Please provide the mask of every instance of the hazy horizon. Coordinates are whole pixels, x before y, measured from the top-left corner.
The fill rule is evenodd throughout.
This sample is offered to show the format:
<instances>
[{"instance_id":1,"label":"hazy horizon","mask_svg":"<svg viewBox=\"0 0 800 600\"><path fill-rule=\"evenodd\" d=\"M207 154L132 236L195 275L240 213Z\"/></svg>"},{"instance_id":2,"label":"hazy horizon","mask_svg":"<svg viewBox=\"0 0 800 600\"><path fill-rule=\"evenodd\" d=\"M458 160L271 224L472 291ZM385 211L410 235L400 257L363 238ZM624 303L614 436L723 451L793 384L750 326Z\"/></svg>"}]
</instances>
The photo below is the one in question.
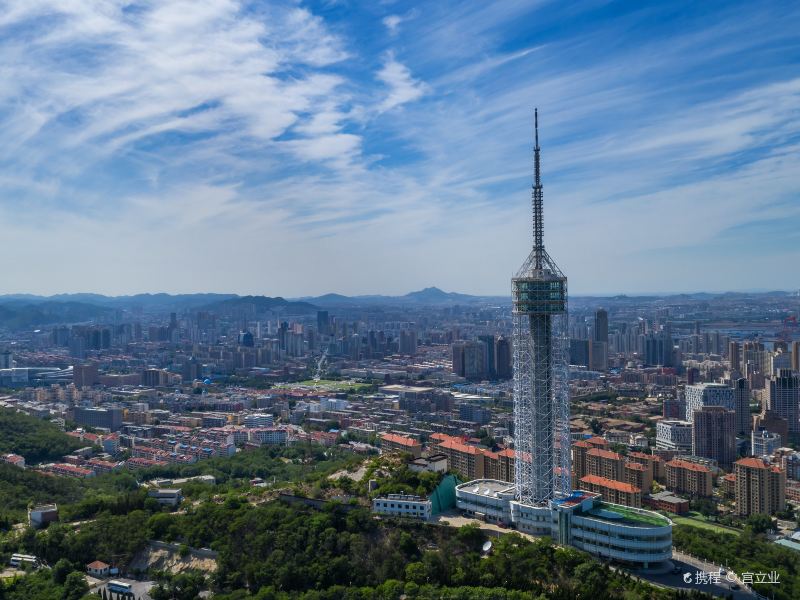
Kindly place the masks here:
<instances>
[{"instance_id":1,"label":"hazy horizon","mask_svg":"<svg viewBox=\"0 0 800 600\"><path fill-rule=\"evenodd\" d=\"M49 298L61 296L94 295L116 298L143 295L157 295L164 294L172 296L189 295L232 295L241 297L250 296L280 297L287 300L298 301L332 295L339 295L352 298L365 297L400 297L431 288L436 288L443 292L480 297L488 297L501 298L506 296L510 297L510 291L505 293L474 294L457 290L448 290L435 285L398 293L376 292L357 294L343 294L339 292L325 292L300 296L292 296L280 293L264 292L257 292L247 293L231 291L190 291L182 292L146 291L121 294L107 294L91 291L65 292L59 292L52 294L38 294L26 292L16 292L0 293L0 298L12 296L27 296L39 298ZM666 297L680 295L708 294L712 295L735 294L756 294L783 293L800 296L800 290L773 288L761 289L709 290L642 292L590 293L569 294L574 298L592 297L603 298L611 298L619 296L641 297L646 296Z\"/></svg>"}]
</instances>

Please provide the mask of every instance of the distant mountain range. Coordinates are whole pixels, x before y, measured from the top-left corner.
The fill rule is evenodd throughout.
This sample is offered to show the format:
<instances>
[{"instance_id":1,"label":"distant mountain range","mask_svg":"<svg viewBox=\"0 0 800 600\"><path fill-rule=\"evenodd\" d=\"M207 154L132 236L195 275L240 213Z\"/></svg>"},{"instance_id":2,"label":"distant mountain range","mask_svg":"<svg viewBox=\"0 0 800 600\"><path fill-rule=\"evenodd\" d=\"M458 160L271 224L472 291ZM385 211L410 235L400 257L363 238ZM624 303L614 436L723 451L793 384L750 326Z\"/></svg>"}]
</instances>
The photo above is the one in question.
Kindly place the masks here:
<instances>
[{"instance_id":1,"label":"distant mountain range","mask_svg":"<svg viewBox=\"0 0 800 600\"><path fill-rule=\"evenodd\" d=\"M501 305L510 303L510 296L479 296L444 291L436 287L429 287L400 296L372 295L349 296L333 293L320 296L286 299L281 297L255 296L241 296L234 294L205 293L172 295L164 293L111 296L90 293L62 294L47 297L27 294L0 295L0 327L22 329L61 323L81 323L106 318L115 310L140 310L151 313L183 312L189 310L202 310L232 315L277 312L288 316L310 314L321 308L433 306L493 304ZM781 298L797 296L797 292L772 291L768 292L739 292L650 295L574 296L570 299L577 307L594 305L601 306L623 305L661 301L668 303L682 302L733 301L749 298Z\"/></svg>"},{"instance_id":2,"label":"distant mountain range","mask_svg":"<svg viewBox=\"0 0 800 600\"><path fill-rule=\"evenodd\" d=\"M483 303L489 301L497 301L501 302L508 301L508 297L496 296L477 296L452 292L446 292L436 287L429 287L400 296L370 295L348 296L332 293L314 297L304 297L296 299L323 307L347 306L386 305L437 305Z\"/></svg>"},{"instance_id":3,"label":"distant mountain range","mask_svg":"<svg viewBox=\"0 0 800 600\"><path fill-rule=\"evenodd\" d=\"M44 300L34 303L17 300L4 301L0 298L0 326L12 329L24 329L58 323L78 323L98 319L112 312L112 308L85 303L72 301Z\"/></svg>"}]
</instances>

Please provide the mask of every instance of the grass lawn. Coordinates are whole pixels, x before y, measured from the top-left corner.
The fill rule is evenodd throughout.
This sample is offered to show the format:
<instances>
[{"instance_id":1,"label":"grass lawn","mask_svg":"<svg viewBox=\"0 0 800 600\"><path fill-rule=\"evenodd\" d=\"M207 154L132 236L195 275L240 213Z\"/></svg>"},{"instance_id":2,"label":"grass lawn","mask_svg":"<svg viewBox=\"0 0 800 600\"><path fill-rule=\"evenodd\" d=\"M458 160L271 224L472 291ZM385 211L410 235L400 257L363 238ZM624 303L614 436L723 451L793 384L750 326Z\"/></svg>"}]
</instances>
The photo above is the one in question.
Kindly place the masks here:
<instances>
[{"instance_id":1,"label":"grass lawn","mask_svg":"<svg viewBox=\"0 0 800 600\"><path fill-rule=\"evenodd\" d=\"M289 388L297 386L320 388L337 391L342 391L352 389L359 391L372 387L373 384L365 383L361 383L345 380L341 381L331 380L325 380L323 379L318 381L310 380L306 380L293 384L287 384L278 386L282 388Z\"/></svg>"},{"instance_id":2,"label":"grass lawn","mask_svg":"<svg viewBox=\"0 0 800 600\"><path fill-rule=\"evenodd\" d=\"M721 533L741 533L738 529L707 521L691 517L681 516L670 516L671 520L676 524L687 525L699 528L712 530Z\"/></svg>"}]
</instances>

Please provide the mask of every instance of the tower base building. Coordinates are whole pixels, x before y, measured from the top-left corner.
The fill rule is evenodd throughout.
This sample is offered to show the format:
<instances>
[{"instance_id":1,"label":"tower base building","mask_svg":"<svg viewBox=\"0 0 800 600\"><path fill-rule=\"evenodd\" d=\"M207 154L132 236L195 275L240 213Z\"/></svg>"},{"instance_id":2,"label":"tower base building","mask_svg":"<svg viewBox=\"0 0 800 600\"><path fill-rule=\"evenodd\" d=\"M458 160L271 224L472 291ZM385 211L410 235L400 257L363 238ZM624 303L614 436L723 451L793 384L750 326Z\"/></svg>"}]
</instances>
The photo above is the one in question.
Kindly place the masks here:
<instances>
[{"instance_id":1,"label":"tower base building","mask_svg":"<svg viewBox=\"0 0 800 600\"><path fill-rule=\"evenodd\" d=\"M537 536L550 536L555 543L572 546L602 559L611 560L641 569L672 559L672 521L656 512L604 502L599 494L576 490L566 497L551 500L547 506L531 506L515 501L515 489L506 481L479 479L456 486L456 506L467 516L514 528L521 532Z\"/></svg>"}]
</instances>

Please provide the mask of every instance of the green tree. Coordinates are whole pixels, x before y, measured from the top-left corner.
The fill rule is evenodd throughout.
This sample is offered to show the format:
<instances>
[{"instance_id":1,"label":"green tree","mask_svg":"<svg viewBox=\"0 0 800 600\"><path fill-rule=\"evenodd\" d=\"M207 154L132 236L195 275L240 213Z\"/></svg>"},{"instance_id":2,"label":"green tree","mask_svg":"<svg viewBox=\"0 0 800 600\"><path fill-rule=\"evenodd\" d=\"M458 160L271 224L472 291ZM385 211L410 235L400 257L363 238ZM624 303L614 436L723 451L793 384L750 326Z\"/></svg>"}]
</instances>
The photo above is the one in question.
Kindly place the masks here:
<instances>
[{"instance_id":1,"label":"green tree","mask_svg":"<svg viewBox=\"0 0 800 600\"><path fill-rule=\"evenodd\" d=\"M64 584L67 578L67 576L75 570L72 563L68 559L62 558L57 561L53 567L51 574L54 582L60 585Z\"/></svg>"},{"instance_id":2,"label":"green tree","mask_svg":"<svg viewBox=\"0 0 800 600\"><path fill-rule=\"evenodd\" d=\"M84 575L76 571L72 571L67 577L64 584L61 599L64 600L80 600L89 592L89 587Z\"/></svg>"},{"instance_id":3,"label":"green tree","mask_svg":"<svg viewBox=\"0 0 800 600\"><path fill-rule=\"evenodd\" d=\"M770 530L777 529L777 523L772 518L772 517L766 514L754 514L747 518L746 525L752 532L756 534L763 533Z\"/></svg>"}]
</instances>

